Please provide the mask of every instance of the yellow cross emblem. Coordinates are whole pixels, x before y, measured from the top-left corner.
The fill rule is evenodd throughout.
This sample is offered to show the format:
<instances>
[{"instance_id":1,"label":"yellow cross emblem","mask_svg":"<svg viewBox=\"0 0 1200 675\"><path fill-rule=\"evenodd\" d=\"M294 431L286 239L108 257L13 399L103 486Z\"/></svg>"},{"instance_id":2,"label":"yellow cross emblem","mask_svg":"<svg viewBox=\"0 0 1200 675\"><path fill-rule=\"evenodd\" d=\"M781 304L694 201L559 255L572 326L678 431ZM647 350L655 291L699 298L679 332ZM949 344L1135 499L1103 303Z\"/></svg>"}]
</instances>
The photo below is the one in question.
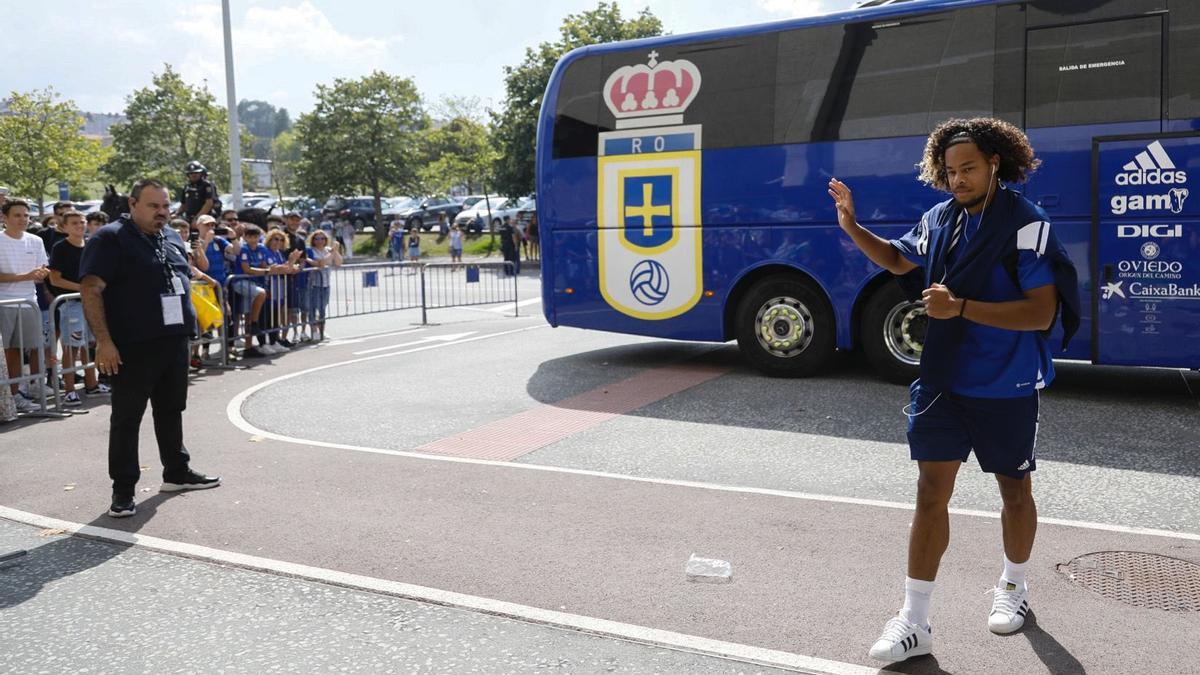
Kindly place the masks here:
<instances>
[{"instance_id":1,"label":"yellow cross emblem","mask_svg":"<svg viewBox=\"0 0 1200 675\"><path fill-rule=\"evenodd\" d=\"M670 216L671 210L670 205L654 206L652 201L653 187L650 183L644 183L643 188L643 198L641 206L625 206L625 218L638 217L643 218L643 236L648 237L653 236L652 216Z\"/></svg>"}]
</instances>

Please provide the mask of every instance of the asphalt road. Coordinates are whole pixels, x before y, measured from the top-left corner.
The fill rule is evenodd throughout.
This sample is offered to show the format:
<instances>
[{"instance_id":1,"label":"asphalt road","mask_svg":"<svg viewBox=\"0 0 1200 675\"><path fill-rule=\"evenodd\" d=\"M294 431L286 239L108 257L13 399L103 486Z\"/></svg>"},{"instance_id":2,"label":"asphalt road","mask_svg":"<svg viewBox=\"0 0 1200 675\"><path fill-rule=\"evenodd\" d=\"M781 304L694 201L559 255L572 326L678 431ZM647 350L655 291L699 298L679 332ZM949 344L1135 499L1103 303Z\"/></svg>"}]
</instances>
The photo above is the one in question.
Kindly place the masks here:
<instances>
[{"instance_id":1,"label":"asphalt road","mask_svg":"<svg viewBox=\"0 0 1200 675\"><path fill-rule=\"evenodd\" d=\"M166 499L158 496L152 432L144 424L140 514L122 522L99 515L108 502L102 449L108 406L90 401L91 414L53 423L24 421L4 428L0 470L0 515L27 523L68 522L107 528L92 537L153 537L124 552L69 537L37 538L27 524L0 526L0 545L33 548L28 567L0 590L0 634L16 636L18 664L40 663L47 653L29 642L58 630L71 637L57 655L65 666L86 662L112 633L89 623L122 611L123 594L149 608L186 607L198 592L209 614L181 613L179 631L216 651L229 670L253 671L257 662L233 647L252 644L266 654L293 652L314 669L415 670L410 649L432 659L430 671L526 672L537 666L576 672L754 672L747 660L811 672L873 672L864 652L901 596L903 552L916 475L904 442L904 388L880 382L852 354L838 359L824 375L806 380L767 380L745 366L732 345L682 343L545 326L537 300L537 279L524 276L519 318L510 306L435 310L426 326L414 310L332 320L329 342L231 371L209 371L194 378L185 427L197 468L225 476L221 489ZM999 560L998 494L973 461L963 466L954 500L953 539L939 581L935 656L896 667L899 672L1199 672L1193 651L1200 615L1132 608L1080 589L1057 566L1091 551L1136 550L1200 562L1200 400L1200 376L1171 370L1102 368L1063 363L1056 384L1043 395L1035 492L1043 522L1031 572L1036 620L1015 639L994 639L982 626ZM734 583L711 587L685 581L682 566L692 552L733 562ZM134 662L130 671L197 668L195 660L166 658ZM137 632L168 637L171 623L136 619ZM400 596L381 598L375 584L414 584ZM213 567L178 555L252 568ZM289 622L289 632L262 628L274 620ZM549 623L593 635L564 635Z\"/></svg>"}]
</instances>

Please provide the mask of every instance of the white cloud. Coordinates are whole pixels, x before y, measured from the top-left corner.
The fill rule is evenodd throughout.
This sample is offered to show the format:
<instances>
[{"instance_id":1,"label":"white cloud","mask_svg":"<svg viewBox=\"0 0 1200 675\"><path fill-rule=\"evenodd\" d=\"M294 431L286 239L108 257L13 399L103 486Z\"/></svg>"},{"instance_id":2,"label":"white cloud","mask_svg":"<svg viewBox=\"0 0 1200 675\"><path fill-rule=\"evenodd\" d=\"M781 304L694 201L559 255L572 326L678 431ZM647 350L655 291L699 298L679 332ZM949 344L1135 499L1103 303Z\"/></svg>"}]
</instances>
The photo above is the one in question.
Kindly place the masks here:
<instances>
[{"instance_id":1,"label":"white cloud","mask_svg":"<svg viewBox=\"0 0 1200 675\"><path fill-rule=\"evenodd\" d=\"M824 6L823 0L759 0L760 7L767 12L791 18L816 15L827 12L829 8Z\"/></svg>"},{"instance_id":2,"label":"white cloud","mask_svg":"<svg viewBox=\"0 0 1200 675\"><path fill-rule=\"evenodd\" d=\"M221 49L223 44L223 32L222 13L220 4L215 3L207 4L192 4L188 3L179 7L177 16L172 25L174 29L186 35L193 36L194 40L187 43L192 46L198 45L204 49Z\"/></svg>"},{"instance_id":3,"label":"white cloud","mask_svg":"<svg viewBox=\"0 0 1200 675\"><path fill-rule=\"evenodd\" d=\"M251 7L247 11L240 35L235 36L235 42L254 52L271 55L288 53L323 59L333 58L372 63L380 62L387 55L388 43L379 37L354 36L338 31L326 15L307 0L293 7L285 6L274 8Z\"/></svg>"},{"instance_id":4,"label":"white cloud","mask_svg":"<svg viewBox=\"0 0 1200 675\"><path fill-rule=\"evenodd\" d=\"M389 42L399 39L349 35L338 30L326 15L309 0L303 0L295 6L263 7L254 6L247 9L243 20L233 16L233 38L237 61L261 62L277 56L300 56L324 60L331 58L359 63L377 63L387 55ZM188 4L180 7L173 26L177 31L194 38L188 46L208 52L216 49L215 56L223 55L223 33L221 8L219 4Z\"/></svg>"}]
</instances>

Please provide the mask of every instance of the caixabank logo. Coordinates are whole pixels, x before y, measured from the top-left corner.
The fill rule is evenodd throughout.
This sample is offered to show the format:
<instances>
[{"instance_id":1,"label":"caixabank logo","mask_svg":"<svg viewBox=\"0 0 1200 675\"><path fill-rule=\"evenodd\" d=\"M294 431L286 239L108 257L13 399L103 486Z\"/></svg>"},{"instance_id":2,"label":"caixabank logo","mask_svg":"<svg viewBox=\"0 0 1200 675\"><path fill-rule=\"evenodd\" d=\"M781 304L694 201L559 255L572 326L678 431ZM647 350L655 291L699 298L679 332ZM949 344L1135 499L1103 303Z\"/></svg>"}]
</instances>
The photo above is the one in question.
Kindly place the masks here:
<instances>
[{"instance_id":1,"label":"caixabank logo","mask_svg":"<svg viewBox=\"0 0 1200 675\"><path fill-rule=\"evenodd\" d=\"M647 62L623 66L611 73L604 86L603 99L616 119L616 131L599 133L597 210L599 286L606 302L618 312L641 319L660 320L678 316L695 306L701 297L702 277L700 203L701 181L701 125L683 125L683 114L700 91L701 73L693 63L684 59L658 61L659 53L650 51Z\"/></svg>"},{"instance_id":2,"label":"caixabank logo","mask_svg":"<svg viewBox=\"0 0 1200 675\"><path fill-rule=\"evenodd\" d=\"M1114 178L1115 184L1122 187L1161 186L1168 188L1165 192L1153 194L1113 195L1110 200L1111 212L1117 216L1133 212L1158 211L1169 211L1176 214L1182 213L1190 191L1186 186L1188 179L1187 172L1178 168L1161 143L1157 140L1150 143L1118 172Z\"/></svg>"}]
</instances>

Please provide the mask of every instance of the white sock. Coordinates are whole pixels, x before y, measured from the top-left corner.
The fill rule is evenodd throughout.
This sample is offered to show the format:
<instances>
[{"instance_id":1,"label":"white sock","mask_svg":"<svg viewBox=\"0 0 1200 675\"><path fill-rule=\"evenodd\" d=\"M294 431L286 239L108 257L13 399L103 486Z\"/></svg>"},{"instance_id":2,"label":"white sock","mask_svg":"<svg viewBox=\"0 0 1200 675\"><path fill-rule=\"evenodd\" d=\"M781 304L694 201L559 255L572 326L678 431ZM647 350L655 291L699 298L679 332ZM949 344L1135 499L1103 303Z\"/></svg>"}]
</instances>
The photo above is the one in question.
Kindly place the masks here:
<instances>
[{"instance_id":1,"label":"white sock","mask_svg":"<svg viewBox=\"0 0 1200 675\"><path fill-rule=\"evenodd\" d=\"M1014 585L1019 589L1025 588L1026 584L1026 572L1028 565L1028 560L1023 563L1015 563L1010 560L1004 554L1004 568L1000 580L998 584L998 588L1006 588L1006 582Z\"/></svg>"},{"instance_id":2,"label":"white sock","mask_svg":"<svg viewBox=\"0 0 1200 675\"><path fill-rule=\"evenodd\" d=\"M915 579L906 577L905 586L905 602L900 615L910 622L923 627L927 627L929 611L933 591L935 586L935 582Z\"/></svg>"}]
</instances>

